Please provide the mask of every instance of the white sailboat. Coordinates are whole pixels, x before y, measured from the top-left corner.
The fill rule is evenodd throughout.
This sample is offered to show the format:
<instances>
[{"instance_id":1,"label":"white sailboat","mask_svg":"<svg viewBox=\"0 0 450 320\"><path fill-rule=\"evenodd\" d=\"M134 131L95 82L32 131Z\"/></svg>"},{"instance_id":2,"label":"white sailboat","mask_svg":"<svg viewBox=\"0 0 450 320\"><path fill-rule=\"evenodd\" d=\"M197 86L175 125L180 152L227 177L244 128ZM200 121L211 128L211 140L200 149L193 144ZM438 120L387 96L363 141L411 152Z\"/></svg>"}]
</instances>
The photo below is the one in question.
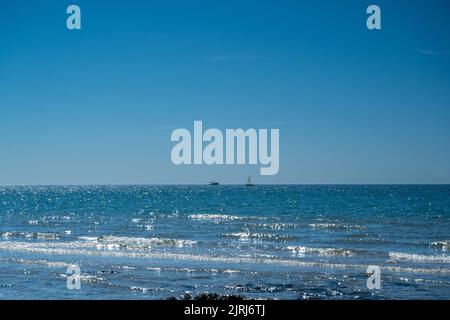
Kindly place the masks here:
<instances>
[{"instance_id":1,"label":"white sailboat","mask_svg":"<svg viewBox=\"0 0 450 320\"><path fill-rule=\"evenodd\" d=\"M250 187L255 185L251 182L251 179L249 175L247 182L245 186Z\"/></svg>"}]
</instances>

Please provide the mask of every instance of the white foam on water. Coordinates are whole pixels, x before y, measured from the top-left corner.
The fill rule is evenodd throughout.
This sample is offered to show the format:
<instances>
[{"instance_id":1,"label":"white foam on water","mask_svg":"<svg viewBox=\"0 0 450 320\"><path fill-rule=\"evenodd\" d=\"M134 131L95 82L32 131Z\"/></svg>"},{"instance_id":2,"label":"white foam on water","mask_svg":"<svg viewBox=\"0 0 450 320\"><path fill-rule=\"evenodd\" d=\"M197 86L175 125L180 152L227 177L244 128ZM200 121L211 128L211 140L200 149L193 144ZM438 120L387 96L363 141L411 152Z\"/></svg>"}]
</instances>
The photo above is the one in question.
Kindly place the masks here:
<instances>
[{"instance_id":1,"label":"white foam on water","mask_svg":"<svg viewBox=\"0 0 450 320\"><path fill-rule=\"evenodd\" d=\"M248 232L238 232L240 233L225 234L225 236L231 236L240 238L242 240L246 240L250 239L250 233Z\"/></svg>"},{"instance_id":2,"label":"white foam on water","mask_svg":"<svg viewBox=\"0 0 450 320\"><path fill-rule=\"evenodd\" d=\"M309 227L313 229L325 230L330 231L343 231L360 230L365 230L366 228L365 226L355 225L350 225L331 223L312 223L314 224L309 224Z\"/></svg>"},{"instance_id":3,"label":"white foam on water","mask_svg":"<svg viewBox=\"0 0 450 320\"><path fill-rule=\"evenodd\" d=\"M62 268L66 268L70 266L72 264L65 262L57 261L53 261L38 259L34 260L30 259L16 258L9 258L5 259L1 259L4 261L17 263L29 265L44 265L48 267Z\"/></svg>"},{"instance_id":4,"label":"white foam on water","mask_svg":"<svg viewBox=\"0 0 450 320\"><path fill-rule=\"evenodd\" d=\"M10 232L6 232L2 233L1 237L5 239L9 239L24 238L28 239L45 240L57 240L60 238L60 234L58 233L35 232L20 232L8 231Z\"/></svg>"},{"instance_id":5,"label":"white foam on water","mask_svg":"<svg viewBox=\"0 0 450 320\"><path fill-rule=\"evenodd\" d=\"M235 237L240 239L241 240L246 241L251 239L262 240L271 240L284 241L293 239L294 237L290 235L286 234L280 234L256 233L252 233L248 231L243 231L245 232L231 233L224 234L224 236L231 237Z\"/></svg>"},{"instance_id":6,"label":"white foam on water","mask_svg":"<svg viewBox=\"0 0 450 320\"><path fill-rule=\"evenodd\" d=\"M147 267L146 270L148 270L157 272L161 272L162 270L162 268L160 267Z\"/></svg>"},{"instance_id":7,"label":"white foam on water","mask_svg":"<svg viewBox=\"0 0 450 320\"><path fill-rule=\"evenodd\" d=\"M98 239L98 237L91 237L85 236L81 236L77 238L80 240L87 241L97 241Z\"/></svg>"},{"instance_id":8,"label":"white foam on water","mask_svg":"<svg viewBox=\"0 0 450 320\"><path fill-rule=\"evenodd\" d=\"M316 254L320 256L340 256L349 257L354 256L355 253L351 250L350 249L332 248L319 248L300 246L288 246L286 249L292 252L293 254L303 256L308 253L309 254Z\"/></svg>"},{"instance_id":9,"label":"white foam on water","mask_svg":"<svg viewBox=\"0 0 450 320\"><path fill-rule=\"evenodd\" d=\"M160 246L166 246L181 247L192 246L198 242L191 240L178 239L156 238L131 237L109 236L89 237L91 236L81 236L77 238L85 243L94 243L97 249L131 249L140 250L149 249L153 247Z\"/></svg>"},{"instance_id":10,"label":"white foam on water","mask_svg":"<svg viewBox=\"0 0 450 320\"><path fill-rule=\"evenodd\" d=\"M233 269L227 269L223 271L223 273L230 274L235 274L240 272L239 270Z\"/></svg>"},{"instance_id":11,"label":"white foam on water","mask_svg":"<svg viewBox=\"0 0 450 320\"><path fill-rule=\"evenodd\" d=\"M133 291L139 291L145 294L146 293L150 291L154 291L153 290L152 288L148 288L136 286L133 286L129 288Z\"/></svg>"},{"instance_id":12,"label":"white foam on water","mask_svg":"<svg viewBox=\"0 0 450 320\"><path fill-rule=\"evenodd\" d=\"M64 223L69 221L72 220L73 217L69 216L63 216L56 215L52 216L46 216L36 219L32 219L27 221L28 224L31 225L47 225L50 223L54 224L57 223L63 222Z\"/></svg>"},{"instance_id":13,"label":"white foam on water","mask_svg":"<svg viewBox=\"0 0 450 320\"><path fill-rule=\"evenodd\" d=\"M93 284L100 283L104 281L105 279L96 275L84 273L83 272L80 276L80 279L82 283ZM66 274L60 274L60 277L65 279L69 276Z\"/></svg>"},{"instance_id":14,"label":"white foam on water","mask_svg":"<svg viewBox=\"0 0 450 320\"><path fill-rule=\"evenodd\" d=\"M435 262L446 263L450 263L450 256L442 255L427 255L411 254L399 252L389 252L389 257L396 260L406 260L418 262Z\"/></svg>"},{"instance_id":15,"label":"white foam on water","mask_svg":"<svg viewBox=\"0 0 450 320\"><path fill-rule=\"evenodd\" d=\"M100 236L97 241L100 243L100 246L103 245L120 248L131 249L147 249L151 248L155 246L168 246L181 247L192 246L198 242L191 240L176 239L154 238L126 237L110 236Z\"/></svg>"},{"instance_id":16,"label":"white foam on water","mask_svg":"<svg viewBox=\"0 0 450 320\"><path fill-rule=\"evenodd\" d=\"M298 227L298 224L292 223L245 223L245 225L243 226L250 228L256 228L272 230L278 230L289 229L293 229Z\"/></svg>"},{"instance_id":17,"label":"white foam on water","mask_svg":"<svg viewBox=\"0 0 450 320\"><path fill-rule=\"evenodd\" d=\"M137 286L132 286L131 285L130 290L134 291L138 291L144 294L148 293L148 292L165 291L167 290L163 288L156 288L158 287L150 288L143 287Z\"/></svg>"},{"instance_id":18,"label":"white foam on water","mask_svg":"<svg viewBox=\"0 0 450 320\"><path fill-rule=\"evenodd\" d=\"M242 220L243 218L244 217L222 214L192 214L187 217L194 220L201 220L220 221L225 221Z\"/></svg>"},{"instance_id":19,"label":"white foam on water","mask_svg":"<svg viewBox=\"0 0 450 320\"><path fill-rule=\"evenodd\" d=\"M298 259L255 258L245 257L235 257L213 256L198 254L180 253L137 251L112 251L98 250L94 242L87 241L61 242L48 242L42 243L24 242L0 241L0 250L5 250L19 252L23 252L54 255L71 255L131 258L160 259L168 259L189 261L254 265L257 264L268 264L293 267L306 267L330 269L352 269L359 270L366 273L367 265L359 264L328 263L324 262L303 261ZM381 270L403 273L439 274L450 275L450 269L440 268L418 268L398 267L384 266Z\"/></svg>"},{"instance_id":20,"label":"white foam on water","mask_svg":"<svg viewBox=\"0 0 450 320\"><path fill-rule=\"evenodd\" d=\"M190 214L192 215L188 215L188 218L193 220L204 221L209 221L217 223L220 222L226 221L245 220L266 220L266 218L264 217L250 216L241 216L222 214Z\"/></svg>"}]
</instances>

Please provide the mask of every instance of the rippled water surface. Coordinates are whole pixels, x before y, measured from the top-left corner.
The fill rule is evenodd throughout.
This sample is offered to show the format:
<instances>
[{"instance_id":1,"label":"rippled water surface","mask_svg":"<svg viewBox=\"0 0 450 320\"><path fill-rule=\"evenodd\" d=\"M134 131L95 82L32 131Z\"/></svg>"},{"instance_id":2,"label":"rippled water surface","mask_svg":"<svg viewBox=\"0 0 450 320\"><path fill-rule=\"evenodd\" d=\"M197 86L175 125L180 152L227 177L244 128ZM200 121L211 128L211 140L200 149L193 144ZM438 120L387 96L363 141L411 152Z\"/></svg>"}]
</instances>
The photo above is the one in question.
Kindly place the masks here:
<instances>
[{"instance_id":1,"label":"rippled water surface","mask_svg":"<svg viewBox=\"0 0 450 320\"><path fill-rule=\"evenodd\" d=\"M205 292L240 295L250 298L300 299L450 299L450 186L331 186L120 186L0 187L0 299L56 299L60 298L105 299L164 299L189 294L193 296ZM68 290L66 286L66 268L73 263L79 265L81 270L81 290ZM381 290L369 290L366 285L368 265L381 267Z\"/></svg>"}]
</instances>

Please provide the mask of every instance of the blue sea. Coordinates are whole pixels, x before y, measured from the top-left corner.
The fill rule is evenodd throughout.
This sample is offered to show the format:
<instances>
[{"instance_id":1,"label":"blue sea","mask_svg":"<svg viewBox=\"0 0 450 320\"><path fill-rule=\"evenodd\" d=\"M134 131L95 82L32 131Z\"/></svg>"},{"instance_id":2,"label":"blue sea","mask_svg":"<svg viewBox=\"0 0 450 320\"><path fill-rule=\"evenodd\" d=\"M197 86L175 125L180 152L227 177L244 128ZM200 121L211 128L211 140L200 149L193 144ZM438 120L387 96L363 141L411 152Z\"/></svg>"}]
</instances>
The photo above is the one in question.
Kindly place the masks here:
<instances>
[{"instance_id":1,"label":"blue sea","mask_svg":"<svg viewBox=\"0 0 450 320\"><path fill-rule=\"evenodd\" d=\"M450 299L450 185L325 185L207 186L0 186L0 299L160 299L192 297L206 292L257 299ZM81 270L81 288L73 291L67 288L67 267L75 263ZM367 266L378 266L380 270L381 289L368 289Z\"/></svg>"}]
</instances>

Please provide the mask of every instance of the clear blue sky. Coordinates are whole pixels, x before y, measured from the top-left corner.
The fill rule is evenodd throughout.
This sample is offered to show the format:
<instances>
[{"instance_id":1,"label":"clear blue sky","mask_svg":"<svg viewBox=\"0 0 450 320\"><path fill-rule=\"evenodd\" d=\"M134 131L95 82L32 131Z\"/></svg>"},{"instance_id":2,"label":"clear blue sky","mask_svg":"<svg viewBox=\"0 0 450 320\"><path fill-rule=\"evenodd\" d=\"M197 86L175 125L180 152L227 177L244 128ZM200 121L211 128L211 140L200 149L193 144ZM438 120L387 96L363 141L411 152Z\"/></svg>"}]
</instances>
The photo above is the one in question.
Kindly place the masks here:
<instances>
[{"instance_id":1,"label":"clear blue sky","mask_svg":"<svg viewBox=\"0 0 450 320\"><path fill-rule=\"evenodd\" d=\"M205 183L214 178L224 183L243 183L249 174L258 183L450 183L450 5L448 1L230 1L120 1L64 0L24 1L0 1L0 184L20 184ZM170 159L172 129L183 127L191 129L195 120L202 120L205 127L226 128L280 128L280 170L277 176L259 177L259 166L174 166ZM66 9L69 4L78 4L82 11L82 31L68 31L65 25ZM382 11L382 31L367 31L365 10L369 4L378 4Z\"/></svg>"}]
</instances>

